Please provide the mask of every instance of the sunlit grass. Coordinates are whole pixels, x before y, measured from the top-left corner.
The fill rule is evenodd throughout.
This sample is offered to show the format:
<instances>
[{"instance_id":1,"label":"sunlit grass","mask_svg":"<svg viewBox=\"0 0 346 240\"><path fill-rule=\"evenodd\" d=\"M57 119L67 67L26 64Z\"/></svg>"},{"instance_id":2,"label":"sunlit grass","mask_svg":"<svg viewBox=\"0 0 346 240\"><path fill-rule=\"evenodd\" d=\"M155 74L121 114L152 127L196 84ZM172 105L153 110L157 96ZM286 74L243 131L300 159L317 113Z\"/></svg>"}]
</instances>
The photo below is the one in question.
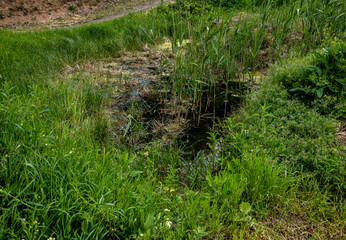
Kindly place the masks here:
<instances>
[{"instance_id":1,"label":"sunlit grass","mask_svg":"<svg viewBox=\"0 0 346 240\"><path fill-rule=\"evenodd\" d=\"M301 72L300 65L311 65L312 57L306 54L335 37L344 43L343 14L344 5L335 5L321 1L298 1L293 4L280 6L269 2L260 7L252 5L242 11L225 9L206 4L183 8L179 4L161 7L148 13L137 13L109 22L84 26L76 29L29 32L0 31L0 239L198 239L207 238L220 239L257 233L259 223L269 212L281 209L287 213L306 214L311 224L318 227L314 222L327 221L338 226L344 217L345 148L336 139L336 128L339 123L333 116L322 116L313 107L291 97L288 89L281 85L288 75L295 81ZM183 159L181 145L174 142L168 143L155 139L139 148L133 147L146 133L140 119L144 107L134 104L130 110L132 122L120 141L111 134L114 127L105 110L111 89L97 87L87 74L78 74L67 77L61 74L67 64L72 65L85 60L119 56L125 50L135 50L143 46L162 42L164 37L169 38L174 56L171 60L162 59L162 65L171 69L170 76L162 80L162 100L170 100L178 109L179 102L192 101L192 119L197 125L203 116L217 120L220 101L232 105L232 96L245 99L240 110L232 112L222 105L222 118L226 116L210 135L210 157L200 153L195 159ZM260 71L265 75L268 68L270 73L263 83L253 82L245 87L242 76ZM313 233L321 238L328 238L325 232ZM344 57L335 62L344 68ZM329 231L339 236L336 228L330 227ZM244 15L242 20L231 19Z\"/></svg>"}]
</instances>

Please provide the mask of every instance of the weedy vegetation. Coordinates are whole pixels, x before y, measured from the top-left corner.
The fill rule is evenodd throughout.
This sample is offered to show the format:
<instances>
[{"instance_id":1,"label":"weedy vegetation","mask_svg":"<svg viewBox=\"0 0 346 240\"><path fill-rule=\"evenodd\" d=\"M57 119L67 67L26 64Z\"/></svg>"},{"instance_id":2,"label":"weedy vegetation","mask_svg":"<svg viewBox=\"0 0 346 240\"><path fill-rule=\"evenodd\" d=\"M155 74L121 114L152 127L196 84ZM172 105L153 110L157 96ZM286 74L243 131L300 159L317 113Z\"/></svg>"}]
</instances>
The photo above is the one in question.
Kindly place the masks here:
<instances>
[{"instance_id":1,"label":"weedy vegetation","mask_svg":"<svg viewBox=\"0 0 346 240\"><path fill-rule=\"evenodd\" d=\"M111 21L69 29L41 30L35 32L0 30L0 239L267 239L307 238L318 239L342 239L345 235L345 147L337 136L337 130L345 127L345 21L345 2L336 0L258 1L249 0L211 1L180 1L173 4L162 5L148 12L135 13ZM74 66L98 59L115 59L129 51L140 51L143 47L152 48L168 41L171 55L158 58L162 69L160 81L154 85L148 97L136 102L134 97L123 111L125 115L124 126L117 124L109 112L114 100L115 85L107 84L84 73L65 76L66 65ZM206 125L207 146L194 152L189 146L202 145L197 141L194 145L184 140L189 127L204 130ZM160 126L159 118L182 130L180 136L164 141L152 132ZM151 116L155 116L155 121L146 121Z\"/></svg>"}]
</instances>

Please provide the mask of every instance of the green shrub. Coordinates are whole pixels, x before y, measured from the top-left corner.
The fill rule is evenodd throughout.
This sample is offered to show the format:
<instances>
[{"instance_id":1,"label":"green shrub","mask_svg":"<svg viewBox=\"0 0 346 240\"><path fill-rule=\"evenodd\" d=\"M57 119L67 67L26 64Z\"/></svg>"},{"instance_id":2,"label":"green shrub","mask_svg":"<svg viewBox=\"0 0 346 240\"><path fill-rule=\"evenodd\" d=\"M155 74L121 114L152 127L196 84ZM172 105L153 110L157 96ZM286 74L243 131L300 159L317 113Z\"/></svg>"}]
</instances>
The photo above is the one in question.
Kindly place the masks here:
<instances>
[{"instance_id":1,"label":"green shrub","mask_svg":"<svg viewBox=\"0 0 346 240\"><path fill-rule=\"evenodd\" d=\"M191 14L200 14L208 12L212 10L213 10L212 5L208 2L210 1L203 1L183 0L178 0L175 4L162 5L158 7L158 11L162 13L163 12L167 14L168 13L172 13L172 9L173 10L177 11L174 13L179 13L179 15L184 17L191 16Z\"/></svg>"},{"instance_id":2,"label":"green shrub","mask_svg":"<svg viewBox=\"0 0 346 240\"><path fill-rule=\"evenodd\" d=\"M76 6L72 4L73 5L69 5L68 10L72 12L74 12L76 10Z\"/></svg>"},{"instance_id":3,"label":"green shrub","mask_svg":"<svg viewBox=\"0 0 346 240\"><path fill-rule=\"evenodd\" d=\"M305 58L303 62L297 61L290 61L285 65L290 65L292 66L286 69L281 68L274 70L273 74L275 79L286 87L291 95L299 99L309 106L314 108L319 112L323 114L329 114L331 113L343 118L346 118L346 94L345 90L346 80L346 43L333 42L320 50L314 51L312 55Z\"/></svg>"},{"instance_id":4,"label":"green shrub","mask_svg":"<svg viewBox=\"0 0 346 240\"><path fill-rule=\"evenodd\" d=\"M281 86L276 82L267 80L261 86L258 92L251 94L241 115L243 125L229 127L230 125L226 125L228 130L224 129L223 132L228 132L223 142L224 143L229 162L233 157L242 156L246 153L252 153L255 157L258 150L277 164L281 165L286 173L298 177L311 177L315 178L322 188L328 189L335 193L342 194L345 190L345 163L343 160L345 157L345 150L338 142L336 135L337 124L334 119L329 119L317 113L314 109L310 109L298 100L292 99L286 89ZM242 131L243 137L239 137Z\"/></svg>"},{"instance_id":5,"label":"green shrub","mask_svg":"<svg viewBox=\"0 0 346 240\"><path fill-rule=\"evenodd\" d=\"M261 215L275 205L284 205L304 190L308 200L324 199L327 203L318 211L329 214L333 220L338 218L339 214L332 204L337 204L331 197L341 196L345 191L345 155L335 136L336 122L320 115L289 95L289 91L278 84L280 78L287 78L287 66L277 66L276 82L265 81L257 92L251 94L241 114L241 125L228 118L222 129L226 135L214 154L219 156L215 168L201 168L197 163L207 160L202 154L191 162L182 158L181 150L175 145L151 143L131 150L120 141L113 142L112 126L103 108L107 99L106 90L96 88L92 78L88 79L86 74L77 74L70 78L61 77L60 73L66 64L72 65L79 61L104 57L111 58L121 54L121 50L135 49L146 43L156 43L162 41L163 36L171 36L174 48L188 36L191 40L185 45L186 53L176 57L183 61L175 67L180 68L170 80L185 78L174 89L186 87L186 95L191 97L197 90L210 99L217 96L212 90L221 81L227 83L249 66L254 67L254 59L263 42L265 26L255 32L253 22L246 21L235 29L229 29L224 22L219 28L212 26L211 13L208 19L201 18L200 11L208 6L202 1L186 1L187 11L175 12L169 7L163 7L148 14L138 13L108 22L71 29L33 32L14 32L0 29L0 239L173 239L232 238L233 230L238 231L243 223L254 224L250 217L256 214ZM143 124L138 117L138 122L123 132L137 143L144 137ZM301 59L296 64L288 67L290 78L299 79ZM134 119L147 109L139 104L130 111L128 117ZM302 62L309 66L315 58L311 55ZM324 190L317 193L314 188ZM180 18L185 14L189 19ZM116 89L109 87L110 92ZM324 71L323 67L315 65Z\"/></svg>"}]
</instances>

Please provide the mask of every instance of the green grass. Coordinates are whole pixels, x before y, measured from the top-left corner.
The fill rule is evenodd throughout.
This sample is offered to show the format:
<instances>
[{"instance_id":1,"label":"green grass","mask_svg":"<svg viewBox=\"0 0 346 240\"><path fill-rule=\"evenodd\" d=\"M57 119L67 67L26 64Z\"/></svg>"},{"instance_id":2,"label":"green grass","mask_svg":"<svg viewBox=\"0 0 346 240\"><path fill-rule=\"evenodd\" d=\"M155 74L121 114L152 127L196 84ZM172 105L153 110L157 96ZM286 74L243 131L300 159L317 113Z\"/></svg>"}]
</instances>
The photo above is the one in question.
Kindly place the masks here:
<instances>
[{"instance_id":1,"label":"green grass","mask_svg":"<svg viewBox=\"0 0 346 240\"><path fill-rule=\"evenodd\" d=\"M340 24L345 16L332 3L320 1L305 1L300 8L299 14L293 14L300 2L281 7L274 3L256 7L246 2L248 19L231 26L224 21L220 26L213 26L213 18L219 16L226 20L238 15L238 11L215 7L209 4L196 4L187 11L179 5L163 6L148 13L138 13L108 22L73 29L26 32L0 31L0 239L200 239L204 238L217 239L257 236L258 228L269 213L279 209L285 213L304 217L314 229L319 229L319 222L329 222L325 231L311 231L316 238L328 238L328 232L337 235L345 218L344 198L345 186L345 148L338 142L336 131L340 121L333 115L321 115L319 107L307 103L306 97L292 95L291 84L300 84L303 66L317 64L312 54L323 43L330 48L330 42L323 29L336 36L339 44L344 44L344 30ZM210 135L210 162L201 154L195 159L183 159L182 150L176 142L165 144L156 139L139 148L131 147L138 141L134 133L145 134L141 121L131 124L132 135L125 134L121 142L112 136L113 127L105 106L113 89L98 88L87 74L77 74L67 79L61 73L66 65L73 65L86 60L116 57L126 50L135 50L146 44L160 43L164 37L170 37L175 56L170 79L162 85L167 89L163 98L174 101L192 100L196 120L205 113L215 117L218 96L225 100L238 93L246 99L238 112L226 112L226 120L221 122ZM266 69L270 65L268 77L261 83L252 85L251 91L229 85L250 72ZM332 60L333 66L320 61L318 66L327 78L345 67L344 54ZM133 106L133 117L140 119L141 106ZM191 41L184 48L178 47L187 38ZM335 97L335 105L342 104L343 98ZM269 57L264 61L261 50L267 51ZM317 11L323 5L324 13Z\"/></svg>"},{"instance_id":2,"label":"green grass","mask_svg":"<svg viewBox=\"0 0 346 240\"><path fill-rule=\"evenodd\" d=\"M169 7L162 11L176 24L176 30L172 38L174 49L187 38L191 41L183 51L177 49L177 58L172 67L173 77L165 88L171 90L171 96L178 101L188 98L192 98L196 122L200 122L200 117L211 111L214 119L220 105L224 101L228 102L232 99L232 95L239 95L239 86L234 87L234 81L243 80L244 74L253 74L257 71L264 71L269 64L285 58L304 55L311 50L316 48L332 36L338 39L344 39L344 30L342 22L346 18L340 10L346 7L342 4L337 6L328 2L323 5L321 1L295 2L275 8L277 1L264 2L262 7L245 13L234 11L230 13L224 8L214 8L206 2L199 3L188 1L184 1L177 5L173 5L170 9L179 9L178 13L169 11ZM188 19L188 25L184 25L180 19ZM314 11L324 7L323 13ZM204 12L204 17L200 18L200 12Z\"/></svg>"},{"instance_id":3,"label":"green grass","mask_svg":"<svg viewBox=\"0 0 346 240\"><path fill-rule=\"evenodd\" d=\"M288 91L277 83L276 77L270 80L266 80L260 85L259 90L249 96L245 106L237 118L237 122L241 121L241 126L237 126L231 121L225 126L230 132L223 141L225 145L223 161L229 163L229 159L233 159L236 153L237 161L244 162L243 158L257 157L258 153L273 164L279 167L280 171L291 182L284 181L288 186L284 185L279 181L275 181L276 185L271 182L269 186L279 186L281 191L286 188L286 195L281 193L275 203L272 211L278 211L273 218L277 221L285 222L287 218L294 216L302 221L308 222L310 226L320 227L322 231L308 231L314 238L330 238L334 233L334 237L341 236L338 229L342 228L342 223L345 218L344 200L345 184L345 167L346 148L339 143L336 133L339 124L336 119L323 117L314 109L310 109L297 99L292 99ZM240 141L234 131L244 133L244 140ZM277 231L273 238L280 238L280 230L274 226L272 231ZM265 199L263 195L249 202L255 203ZM266 180L262 177L255 182L265 186L261 181ZM278 66L274 66L272 76L275 76ZM322 225L318 221L327 223L327 229ZM259 175L258 169L262 169L257 166L255 175ZM270 194L275 194L275 189L270 189ZM266 217L262 217L262 221L266 222ZM261 234L252 237L260 238ZM299 236L302 232L294 232ZM288 67L287 72L291 71Z\"/></svg>"},{"instance_id":4,"label":"green grass","mask_svg":"<svg viewBox=\"0 0 346 240\"><path fill-rule=\"evenodd\" d=\"M346 100L345 94L346 92L345 88L346 82L345 76L346 72L345 65L345 53L346 47L345 43L335 38L334 40L325 44L323 48L314 52L301 61L297 61L291 60L285 63L283 67L279 68L275 71L275 78L285 86L295 98L301 99L307 105L314 108L320 113L325 115L331 113L342 118L346 118L346 108L345 104ZM288 67L291 71L286 71Z\"/></svg>"},{"instance_id":5,"label":"green grass","mask_svg":"<svg viewBox=\"0 0 346 240\"><path fill-rule=\"evenodd\" d=\"M46 77L48 73L51 75L58 72L63 68L65 64L73 63L79 60L86 59L96 58L108 55L113 56L117 56L122 50L129 49L133 50L146 43L152 44L160 41L164 35L167 24L161 21L153 14L147 16L144 14L136 14L110 22L103 23L95 25L88 25L75 29L53 30L43 30L35 32L14 32L6 30L1 30L0 35L0 69L2 76L2 82L9 80L19 88L28 88L33 83L42 83L42 76Z\"/></svg>"}]
</instances>

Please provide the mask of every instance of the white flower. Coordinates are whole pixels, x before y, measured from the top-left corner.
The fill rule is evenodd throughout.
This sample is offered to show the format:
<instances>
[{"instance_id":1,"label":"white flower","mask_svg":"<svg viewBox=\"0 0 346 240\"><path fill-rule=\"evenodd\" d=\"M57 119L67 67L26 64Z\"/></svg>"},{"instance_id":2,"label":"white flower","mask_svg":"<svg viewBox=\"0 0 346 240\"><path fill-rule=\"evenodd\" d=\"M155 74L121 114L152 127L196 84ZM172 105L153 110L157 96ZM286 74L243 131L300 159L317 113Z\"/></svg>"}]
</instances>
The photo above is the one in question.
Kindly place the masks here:
<instances>
[{"instance_id":1,"label":"white flower","mask_svg":"<svg viewBox=\"0 0 346 240\"><path fill-rule=\"evenodd\" d=\"M168 209L164 209L164 212L170 212L170 210Z\"/></svg>"},{"instance_id":2,"label":"white flower","mask_svg":"<svg viewBox=\"0 0 346 240\"><path fill-rule=\"evenodd\" d=\"M169 228L171 228L172 224L172 221L166 221L166 226Z\"/></svg>"}]
</instances>

